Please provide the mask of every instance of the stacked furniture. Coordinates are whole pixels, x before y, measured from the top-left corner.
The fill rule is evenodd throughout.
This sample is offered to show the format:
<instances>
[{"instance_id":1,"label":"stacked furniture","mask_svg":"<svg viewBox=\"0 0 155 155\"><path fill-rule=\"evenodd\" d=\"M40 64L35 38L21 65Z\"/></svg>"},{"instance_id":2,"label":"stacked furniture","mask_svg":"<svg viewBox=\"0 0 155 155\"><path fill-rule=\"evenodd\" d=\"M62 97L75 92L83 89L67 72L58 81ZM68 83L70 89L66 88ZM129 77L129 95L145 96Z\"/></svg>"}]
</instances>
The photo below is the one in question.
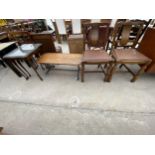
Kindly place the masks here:
<instances>
[{"instance_id":1,"label":"stacked furniture","mask_svg":"<svg viewBox=\"0 0 155 155\"><path fill-rule=\"evenodd\" d=\"M55 47L54 42L53 33L55 33L55 31L51 30L49 31L45 31L38 33L31 33L30 36L31 34L31 39L32 39L34 43L41 43L42 45L41 54L45 53L49 53L51 52L53 53L60 52L58 53L62 52L61 48L59 47Z\"/></svg>"},{"instance_id":2,"label":"stacked furniture","mask_svg":"<svg viewBox=\"0 0 155 155\"><path fill-rule=\"evenodd\" d=\"M56 48L54 44L53 33L55 32L51 30L52 31L45 31L38 33L33 33L35 32L31 33L26 31L21 31L9 32L9 36L10 40L16 41L20 44L27 43L38 43L42 44L42 45L41 49L40 54L52 52L61 52L61 48L59 47Z\"/></svg>"},{"instance_id":3,"label":"stacked furniture","mask_svg":"<svg viewBox=\"0 0 155 155\"><path fill-rule=\"evenodd\" d=\"M34 70L38 77L42 80L42 78L37 71L40 63L43 70L46 68L49 72L49 70L55 68L55 65L64 65L75 66L77 69L77 79L79 79L79 75L81 75L81 82L84 82L84 77L85 73L92 72L101 72L105 74L104 81L109 82L111 81L112 77L115 72L118 65L122 68L123 66L133 76L130 82L135 82L143 72L155 72L155 59L154 55L155 46L154 42L155 38L155 28L147 28L144 36L140 43L138 42L140 37L143 32L145 25L143 21L135 20L121 20L117 20L114 28L110 29L110 24L109 19L98 23L91 22L85 21L82 25L84 31L83 34L79 33L68 36L68 41L70 52L70 54L58 53L58 51L54 45L54 41L53 36L54 31L47 31L39 33L31 33L26 31L10 32L9 35L10 39L14 40L18 43L8 43L8 47L1 44L1 49L0 54L1 58L0 62L5 68L6 64L20 77L24 76L28 80L31 75L23 65L24 61L30 67ZM94 71L87 71L86 68L87 65L98 65L97 69ZM129 68L130 64L139 66L138 72L135 72L135 68ZM109 47L109 43L111 43L111 50ZM86 44L88 48L85 48L85 44ZM110 34L111 29L112 31Z\"/></svg>"}]
</instances>

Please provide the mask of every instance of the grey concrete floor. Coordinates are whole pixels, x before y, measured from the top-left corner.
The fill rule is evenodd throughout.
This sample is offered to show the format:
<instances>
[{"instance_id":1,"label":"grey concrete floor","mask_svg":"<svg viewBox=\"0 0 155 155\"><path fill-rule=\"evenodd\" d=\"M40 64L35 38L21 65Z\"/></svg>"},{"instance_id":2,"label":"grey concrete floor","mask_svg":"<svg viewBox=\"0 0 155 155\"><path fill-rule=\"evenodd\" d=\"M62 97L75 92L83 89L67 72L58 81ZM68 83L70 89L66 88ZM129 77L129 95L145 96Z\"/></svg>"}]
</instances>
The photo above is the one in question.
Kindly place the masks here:
<instances>
[{"instance_id":1,"label":"grey concrete floor","mask_svg":"<svg viewBox=\"0 0 155 155\"><path fill-rule=\"evenodd\" d=\"M43 82L38 79L34 72L30 70L32 77L27 81L23 78L18 78L9 68L5 69L0 65L0 126L4 127L3 134L155 134L155 75L151 74L144 74L134 83L130 83L131 75L122 68L122 69L115 74L111 83L107 83L103 82L103 73L86 73L84 84L76 80L76 71L66 71L60 69L77 69L73 67L56 66L56 70L51 70L47 76L43 70L39 69L39 71L44 80ZM93 68L94 69L98 69L95 65ZM87 70L91 69L88 65ZM136 67L134 67L135 71Z\"/></svg>"},{"instance_id":2,"label":"grey concrete floor","mask_svg":"<svg viewBox=\"0 0 155 155\"><path fill-rule=\"evenodd\" d=\"M131 75L123 70L115 74L111 83L107 83L103 82L103 73L90 73L86 74L85 80L84 84L76 80L76 71L69 71L57 70L51 71L47 76L40 68L40 73L44 79L42 83L31 70L32 78L27 81L23 78L16 77L14 73L8 69L0 68L0 69L0 86L1 90L0 95L0 126L4 126L4 134L155 134L155 75L148 74L144 74L137 82L133 83L129 82ZM64 66L56 66L57 69L64 68Z\"/></svg>"}]
</instances>

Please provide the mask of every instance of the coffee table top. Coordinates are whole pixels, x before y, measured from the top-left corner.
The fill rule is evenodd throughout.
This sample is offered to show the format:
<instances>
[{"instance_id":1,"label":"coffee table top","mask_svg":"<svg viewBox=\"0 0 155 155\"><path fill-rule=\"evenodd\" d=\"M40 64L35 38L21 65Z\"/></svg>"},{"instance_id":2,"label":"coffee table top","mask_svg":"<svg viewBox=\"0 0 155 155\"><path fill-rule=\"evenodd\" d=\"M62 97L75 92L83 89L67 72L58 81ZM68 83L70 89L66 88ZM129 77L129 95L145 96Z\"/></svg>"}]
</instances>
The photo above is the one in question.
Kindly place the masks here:
<instances>
[{"instance_id":1,"label":"coffee table top","mask_svg":"<svg viewBox=\"0 0 155 155\"><path fill-rule=\"evenodd\" d=\"M38 61L38 63L43 64L48 64L63 65L74 65L72 66L76 65L79 65L81 62L82 54L70 54L54 53L47 53L43 55L42 55Z\"/></svg>"}]
</instances>

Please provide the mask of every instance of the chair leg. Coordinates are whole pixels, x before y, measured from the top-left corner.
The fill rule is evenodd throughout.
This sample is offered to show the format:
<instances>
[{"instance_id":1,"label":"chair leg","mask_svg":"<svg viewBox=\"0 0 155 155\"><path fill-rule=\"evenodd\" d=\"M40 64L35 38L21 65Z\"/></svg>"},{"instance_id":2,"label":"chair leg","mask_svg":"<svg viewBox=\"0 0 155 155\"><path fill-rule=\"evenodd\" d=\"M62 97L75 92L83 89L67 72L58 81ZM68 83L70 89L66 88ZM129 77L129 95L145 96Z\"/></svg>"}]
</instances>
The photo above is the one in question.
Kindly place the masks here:
<instances>
[{"instance_id":1,"label":"chair leg","mask_svg":"<svg viewBox=\"0 0 155 155\"><path fill-rule=\"evenodd\" d=\"M108 72L106 80L106 82L111 82L112 78L113 75L116 70L117 66L117 64L111 64L110 66L109 64Z\"/></svg>"},{"instance_id":2,"label":"chair leg","mask_svg":"<svg viewBox=\"0 0 155 155\"><path fill-rule=\"evenodd\" d=\"M147 64L144 64L141 68L133 77L133 78L129 81L134 82L138 79L140 75L144 73L145 70L150 63L145 63Z\"/></svg>"},{"instance_id":3,"label":"chair leg","mask_svg":"<svg viewBox=\"0 0 155 155\"><path fill-rule=\"evenodd\" d=\"M110 44L109 40L106 46L106 52L109 48L109 42Z\"/></svg>"},{"instance_id":4,"label":"chair leg","mask_svg":"<svg viewBox=\"0 0 155 155\"><path fill-rule=\"evenodd\" d=\"M85 68L85 64L83 62L81 65L81 82L84 82L84 76Z\"/></svg>"},{"instance_id":5,"label":"chair leg","mask_svg":"<svg viewBox=\"0 0 155 155\"><path fill-rule=\"evenodd\" d=\"M123 64L122 64L119 66L120 70L123 66Z\"/></svg>"}]
</instances>

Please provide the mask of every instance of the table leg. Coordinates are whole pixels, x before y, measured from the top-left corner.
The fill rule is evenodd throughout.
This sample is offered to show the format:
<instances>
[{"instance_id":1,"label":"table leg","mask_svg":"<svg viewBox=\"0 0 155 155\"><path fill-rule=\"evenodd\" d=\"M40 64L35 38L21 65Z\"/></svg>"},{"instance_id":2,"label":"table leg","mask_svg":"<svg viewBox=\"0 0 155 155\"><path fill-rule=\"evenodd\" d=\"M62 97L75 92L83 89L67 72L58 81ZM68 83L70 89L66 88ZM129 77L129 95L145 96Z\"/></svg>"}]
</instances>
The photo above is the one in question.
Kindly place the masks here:
<instances>
[{"instance_id":1,"label":"table leg","mask_svg":"<svg viewBox=\"0 0 155 155\"><path fill-rule=\"evenodd\" d=\"M30 78L31 76L31 75L27 70L22 64L19 59L18 61L17 59L17 63L22 67L20 68L24 68L23 69L29 76Z\"/></svg>"},{"instance_id":2,"label":"table leg","mask_svg":"<svg viewBox=\"0 0 155 155\"><path fill-rule=\"evenodd\" d=\"M5 62L9 67L18 77L22 77L23 76L21 72L20 73L18 69L17 71L17 68L10 62L12 61L6 60L5 61Z\"/></svg>"},{"instance_id":3,"label":"table leg","mask_svg":"<svg viewBox=\"0 0 155 155\"><path fill-rule=\"evenodd\" d=\"M83 62L81 65L81 82L84 82L84 76L85 68L85 64Z\"/></svg>"},{"instance_id":4,"label":"table leg","mask_svg":"<svg viewBox=\"0 0 155 155\"><path fill-rule=\"evenodd\" d=\"M25 78L27 81L29 78L29 77L20 67L18 63L14 60L12 60L12 62L15 66L22 74Z\"/></svg>"},{"instance_id":5,"label":"table leg","mask_svg":"<svg viewBox=\"0 0 155 155\"><path fill-rule=\"evenodd\" d=\"M6 66L4 62L2 61L4 60L0 60L1 65L5 68L6 68Z\"/></svg>"},{"instance_id":6,"label":"table leg","mask_svg":"<svg viewBox=\"0 0 155 155\"><path fill-rule=\"evenodd\" d=\"M77 80L79 80L80 67L78 64L77 69Z\"/></svg>"},{"instance_id":7,"label":"table leg","mask_svg":"<svg viewBox=\"0 0 155 155\"><path fill-rule=\"evenodd\" d=\"M51 70L55 68L55 65L46 65L47 71L46 72L46 76L50 71Z\"/></svg>"},{"instance_id":8,"label":"table leg","mask_svg":"<svg viewBox=\"0 0 155 155\"><path fill-rule=\"evenodd\" d=\"M29 64L30 62L31 66L41 81L43 81L43 79L39 74L37 71L37 70L34 65L33 62L33 60L31 59L29 59Z\"/></svg>"}]
</instances>

